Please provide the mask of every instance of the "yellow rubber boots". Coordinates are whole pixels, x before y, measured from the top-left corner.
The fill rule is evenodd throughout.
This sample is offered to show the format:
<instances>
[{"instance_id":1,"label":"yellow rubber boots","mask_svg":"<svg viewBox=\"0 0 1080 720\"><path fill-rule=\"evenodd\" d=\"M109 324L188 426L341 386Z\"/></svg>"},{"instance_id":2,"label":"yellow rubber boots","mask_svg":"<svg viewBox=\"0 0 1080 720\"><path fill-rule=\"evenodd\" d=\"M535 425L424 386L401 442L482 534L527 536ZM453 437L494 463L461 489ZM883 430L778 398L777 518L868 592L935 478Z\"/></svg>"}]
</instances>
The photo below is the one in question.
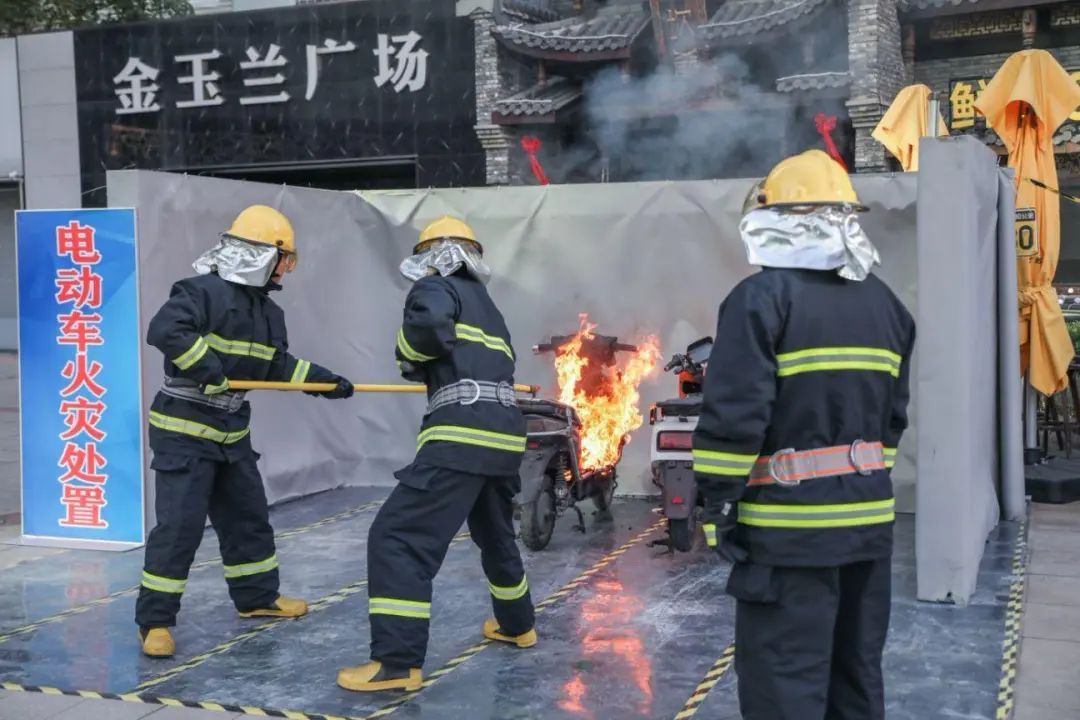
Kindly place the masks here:
<instances>
[{"instance_id":1,"label":"yellow rubber boots","mask_svg":"<svg viewBox=\"0 0 1080 720\"><path fill-rule=\"evenodd\" d=\"M139 633L143 652L148 657L165 658L173 656L175 652L175 643L168 628L158 627L159 628L140 629Z\"/></svg>"},{"instance_id":2,"label":"yellow rubber boots","mask_svg":"<svg viewBox=\"0 0 1080 720\"><path fill-rule=\"evenodd\" d=\"M293 618L300 617L306 614L308 609L307 603L301 599L291 598L283 596L279 596L274 603L272 607L253 610L245 612L241 612L240 616L245 618L260 617L276 617Z\"/></svg>"},{"instance_id":3,"label":"yellow rubber boots","mask_svg":"<svg viewBox=\"0 0 1080 720\"><path fill-rule=\"evenodd\" d=\"M421 668L412 668L404 669L390 668L377 661L373 661L364 665L342 669L337 675L337 684L344 689L357 692L372 692L392 690L418 691L422 686L423 678Z\"/></svg>"},{"instance_id":4,"label":"yellow rubber boots","mask_svg":"<svg viewBox=\"0 0 1080 720\"><path fill-rule=\"evenodd\" d=\"M520 649L530 648L536 645L538 641L538 636L534 628L520 635L514 636L510 636L502 633L496 620L492 619L485 620L483 628L483 633L486 639L515 645Z\"/></svg>"}]
</instances>

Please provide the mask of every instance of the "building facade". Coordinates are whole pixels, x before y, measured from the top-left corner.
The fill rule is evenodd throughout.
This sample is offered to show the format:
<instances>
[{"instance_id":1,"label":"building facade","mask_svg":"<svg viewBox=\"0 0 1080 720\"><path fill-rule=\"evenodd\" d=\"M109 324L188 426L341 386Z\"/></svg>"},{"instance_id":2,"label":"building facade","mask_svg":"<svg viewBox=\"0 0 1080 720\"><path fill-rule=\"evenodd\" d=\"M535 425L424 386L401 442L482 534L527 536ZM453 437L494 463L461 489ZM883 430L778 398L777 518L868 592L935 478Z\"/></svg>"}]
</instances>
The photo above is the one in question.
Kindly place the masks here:
<instances>
[{"instance_id":1,"label":"building facade","mask_svg":"<svg viewBox=\"0 0 1080 720\"><path fill-rule=\"evenodd\" d=\"M1004 157L1006 151L1001 141L974 109L974 102L1008 56L1023 48L1039 48L1047 50L1080 82L1080 4L1062 3L1018 2L1014 0L969 0L959 4L946 0L907 0L899 7L903 30L905 65L912 79L930 86L940 100L951 134L972 134ZM1080 294L1080 205L1064 200L1061 204L1062 220L1061 253L1056 278L1068 305L1070 296ZM1080 196L1080 113L1080 108L1054 135L1055 156L1061 190Z\"/></svg>"},{"instance_id":2,"label":"building facade","mask_svg":"<svg viewBox=\"0 0 1080 720\"><path fill-rule=\"evenodd\" d=\"M828 148L852 170L889 170L891 162L870 134L908 75L903 64L898 8L895 0L500 0L472 12L476 42L477 133L487 155L486 181L493 184L537 181L533 155L551 182L602 181L748 176L761 174L782 157L814 145Z\"/></svg>"}]
</instances>

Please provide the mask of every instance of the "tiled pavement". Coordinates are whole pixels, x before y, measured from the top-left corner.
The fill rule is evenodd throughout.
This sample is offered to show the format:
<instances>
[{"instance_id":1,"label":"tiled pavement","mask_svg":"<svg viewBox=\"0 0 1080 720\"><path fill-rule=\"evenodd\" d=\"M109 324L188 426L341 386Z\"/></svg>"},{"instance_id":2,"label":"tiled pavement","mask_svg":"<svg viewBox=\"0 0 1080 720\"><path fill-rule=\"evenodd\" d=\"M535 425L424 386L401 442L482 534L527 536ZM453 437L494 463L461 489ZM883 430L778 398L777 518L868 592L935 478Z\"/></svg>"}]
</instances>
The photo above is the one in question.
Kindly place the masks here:
<instances>
[{"instance_id":1,"label":"tiled pavement","mask_svg":"<svg viewBox=\"0 0 1080 720\"><path fill-rule=\"evenodd\" d=\"M1016 692L1017 706L1014 720L1040 720L1080 718L1080 502L1067 505L1033 505L1029 541L1029 559L1022 643Z\"/></svg>"}]
</instances>

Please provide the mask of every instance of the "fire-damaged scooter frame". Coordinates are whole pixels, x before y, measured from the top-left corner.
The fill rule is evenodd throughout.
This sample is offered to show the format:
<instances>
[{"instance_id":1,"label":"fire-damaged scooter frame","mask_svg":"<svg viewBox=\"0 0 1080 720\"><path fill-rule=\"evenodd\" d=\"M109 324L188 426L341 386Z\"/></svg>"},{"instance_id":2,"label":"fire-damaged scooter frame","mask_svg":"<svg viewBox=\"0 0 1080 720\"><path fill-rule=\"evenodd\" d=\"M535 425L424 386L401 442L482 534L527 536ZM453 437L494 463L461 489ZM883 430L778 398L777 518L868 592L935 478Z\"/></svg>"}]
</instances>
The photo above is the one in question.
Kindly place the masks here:
<instances>
[{"instance_id":1,"label":"fire-damaged scooter frame","mask_svg":"<svg viewBox=\"0 0 1080 720\"><path fill-rule=\"evenodd\" d=\"M555 400L523 399L518 402L527 423L527 446L520 469L521 489L515 500L522 541L529 550L543 550L551 540L556 519L570 507L577 513L579 522L575 528L585 533L584 518L576 503L590 498L596 507L598 520L611 520L610 507L617 484L616 466L628 439L625 435L620 439L615 462L600 468L584 470L580 467L581 437L581 422L573 407ZM590 359L580 384L586 394L599 388L606 368L614 366L616 351L637 352L637 346L620 343L616 337L595 335L582 341L582 354ZM576 336L554 336L550 342L533 346L534 353L555 352L574 340Z\"/></svg>"}]
</instances>

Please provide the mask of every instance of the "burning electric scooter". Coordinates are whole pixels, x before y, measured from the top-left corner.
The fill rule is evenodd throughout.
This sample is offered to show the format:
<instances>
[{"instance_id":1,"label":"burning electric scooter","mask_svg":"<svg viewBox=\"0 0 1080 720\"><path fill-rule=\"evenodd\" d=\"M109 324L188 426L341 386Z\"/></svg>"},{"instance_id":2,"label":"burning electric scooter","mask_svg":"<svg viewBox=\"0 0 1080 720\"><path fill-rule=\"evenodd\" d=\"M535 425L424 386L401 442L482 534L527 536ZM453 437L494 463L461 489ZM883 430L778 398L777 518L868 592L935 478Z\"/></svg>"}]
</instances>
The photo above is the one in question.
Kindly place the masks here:
<instances>
[{"instance_id":1,"label":"burning electric scooter","mask_svg":"<svg viewBox=\"0 0 1080 720\"><path fill-rule=\"evenodd\" d=\"M692 438L701 409L705 370L713 345L713 338L707 336L689 345L685 354L675 354L663 370L678 373L679 397L657 402L650 409L649 422L652 427L651 466L653 483L660 488L662 497L661 511L668 521L668 538L654 541L650 545L665 545L685 553L692 548L697 527L697 508L701 504L693 471Z\"/></svg>"},{"instance_id":2,"label":"burning electric scooter","mask_svg":"<svg viewBox=\"0 0 1080 720\"><path fill-rule=\"evenodd\" d=\"M575 335L551 337L550 342L533 346L534 353L554 353L559 385L559 400L523 399L518 402L527 422L527 446L520 472L523 487L516 499L520 518L520 536L528 549L538 551L547 546L552 536L556 519L570 507L577 513L579 522L575 529L585 532L584 518L576 503L586 499L592 499L599 520L611 519L610 507L617 484L616 468L631 431L643 422L636 409L638 384L655 365L659 354L654 341L647 341L643 347L618 342L618 338L593 334L583 318L583 329ZM622 371L615 368L617 352L634 353Z\"/></svg>"}]
</instances>

